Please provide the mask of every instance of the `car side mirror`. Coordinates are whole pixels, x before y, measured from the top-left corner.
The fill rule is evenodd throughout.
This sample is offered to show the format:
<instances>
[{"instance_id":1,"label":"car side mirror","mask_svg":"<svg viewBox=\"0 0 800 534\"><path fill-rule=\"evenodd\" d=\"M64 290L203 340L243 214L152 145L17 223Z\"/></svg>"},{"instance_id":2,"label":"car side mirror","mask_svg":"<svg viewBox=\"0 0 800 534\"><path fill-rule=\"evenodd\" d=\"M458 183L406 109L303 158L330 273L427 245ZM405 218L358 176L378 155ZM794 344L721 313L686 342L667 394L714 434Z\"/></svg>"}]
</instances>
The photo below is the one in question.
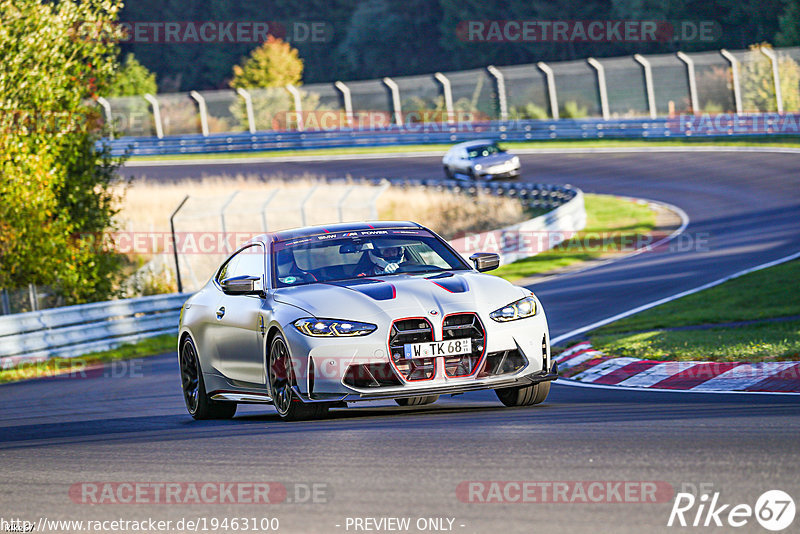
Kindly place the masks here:
<instances>
[{"instance_id":1,"label":"car side mirror","mask_svg":"<svg viewBox=\"0 0 800 534\"><path fill-rule=\"evenodd\" d=\"M255 289L255 283L261 280L261 277L253 275L243 275L224 279L220 284L224 293L231 295L256 295L261 293L261 290Z\"/></svg>"},{"instance_id":2,"label":"car side mirror","mask_svg":"<svg viewBox=\"0 0 800 534\"><path fill-rule=\"evenodd\" d=\"M475 269L480 272L486 272L498 268L500 263L500 258L498 254L494 253L475 253L468 258L473 262Z\"/></svg>"}]
</instances>

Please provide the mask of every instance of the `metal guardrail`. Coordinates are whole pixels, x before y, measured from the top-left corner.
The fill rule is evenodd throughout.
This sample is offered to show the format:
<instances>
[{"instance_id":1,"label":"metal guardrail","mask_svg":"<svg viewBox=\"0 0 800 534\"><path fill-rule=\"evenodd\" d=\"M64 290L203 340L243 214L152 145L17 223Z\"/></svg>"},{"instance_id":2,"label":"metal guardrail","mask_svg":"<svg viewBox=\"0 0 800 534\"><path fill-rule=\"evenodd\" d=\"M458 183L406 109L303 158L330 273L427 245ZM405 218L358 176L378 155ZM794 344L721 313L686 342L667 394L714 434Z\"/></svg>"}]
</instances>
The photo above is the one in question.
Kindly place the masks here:
<instances>
[{"instance_id":1,"label":"metal guardrail","mask_svg":"<svg viewBox=\"0 0 800 534\"><path fill-rule=\"evenodd\" d=\"M8 368L22 361L42 360L54 357L76 357L91 352L110 349L125 343L130 343L157 335L177 332L179 310L190 294L161 295L72 306L0 317L0 368Z\"/></svg>"},{"instance_id":2,"label":"metal guardrail","mask_svg":"<svg viewBox=\"0 0 800 534\"><path fill-rule=\"evenodd\" d=\"M130 154L135 156L226 153L307 149L365 147L423 144L446 144L484 138L515 142L553 140L645 138L650 139L679 138L705 136L759 136L771 133L784 133L797 135L800 114L754 114L750 115L727 115L698 117L688 116L652 119L575 119L498 121L452 125L437 123L388 127L378 130L265 131L253 133L237 133L202 135L197 134L167 137L126 137L107 141L114 155Z\"/></svg>"}]
</instances>

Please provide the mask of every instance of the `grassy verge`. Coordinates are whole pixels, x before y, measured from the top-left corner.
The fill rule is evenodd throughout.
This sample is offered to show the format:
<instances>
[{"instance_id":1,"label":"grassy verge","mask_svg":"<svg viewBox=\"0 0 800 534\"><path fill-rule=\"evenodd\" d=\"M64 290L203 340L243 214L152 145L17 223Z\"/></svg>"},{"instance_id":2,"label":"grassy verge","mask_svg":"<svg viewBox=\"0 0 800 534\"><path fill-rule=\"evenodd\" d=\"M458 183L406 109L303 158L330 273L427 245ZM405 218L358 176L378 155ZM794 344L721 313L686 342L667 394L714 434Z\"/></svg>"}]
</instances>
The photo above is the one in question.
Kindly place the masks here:
<instances>
[{"instance_id":1,"label":"grassy verge","mask_svg":"<svg viewBox=\"0 0 800 534\"><path fill-rule=\"evenodd\" d=\"M792 261L776 266L751 273L698 293L687 296L602 327L593 333L598 334L608 334L697 325L706 325L800 315L800 286L796 283L800 277L800 261Z\"/></svg>"},{"instance_id":2,"label":"grassy verge","mask_svg":"<svg viewBox=\"0 0 800 534\"><path fill-rule=\"evenodd\" d=\"M624 241L634 242L638 236L646 235L654 229L656 223L654 211L646 204L613 196L585 194L585 207L587 215L587 227L575 237L548 251L501 267L492 273L511 281L516 281L523 278L565 267L581 262L595 259L608 255L609 251L599 247L586 247L586 237L612 235L614 240L611 244L615 247Z\"/></svg>"},{"instance_id":3,"label":"grassy verge","mask_svg":"<svg viewBox=\"0 0 800 534\"><path fill-rule=\"evenodd\" d=\"M674 301L600 328L592 333L591 342L597 348L613 355L662 360L763 361L800 360L800 321L794 318L800 314L800 291L796 282L800 274L800 261L794 261L746 275L715 287ZM769 322L773 318L793 318L785 321ZM755 321L749 324L727 324L750 321ZM689 327L684 330L674 330L682 327Z\"/></svg>"},{"instance_id":4,"label":"grassy verge","mask_svg":"<svg viewBox=\"0 0 800 534\"><path fill-rule=\"evenodd\" d=\"M22 364L12 368L0 370L0 383L10 382L34 378L47 377L52 377L65 374L72 374L77 375L89 367L115 361L136 358L161 354L175 350L176 339L174 335L168 334L145 339L137 343L127 344L111 350L93 353L81 357L71 358L54 358L42 362Z\"/></svg>"},{"instance_id":5,"label":"grassy verge","mask_svg":"<svg viewBox=\"0 0 800 534\"><path fill-rule=\"evenodd\" d=\"M655 139L607 139L516 142L503 143L509 150L528 149L574 148L653 147L714 146L773 146L795 148L800 148L800 136L764 136L743 138L721 137ZM396 154L420 152L446 152L453 144L425 144L415 145L365 147L350 147L323 149L289 150L204 154L186 154L159 156L138 156L131 158L134 161L185 160L226 158L224 159L311 156L356 155L365 154Z\"/></svg>"}]
</instances>

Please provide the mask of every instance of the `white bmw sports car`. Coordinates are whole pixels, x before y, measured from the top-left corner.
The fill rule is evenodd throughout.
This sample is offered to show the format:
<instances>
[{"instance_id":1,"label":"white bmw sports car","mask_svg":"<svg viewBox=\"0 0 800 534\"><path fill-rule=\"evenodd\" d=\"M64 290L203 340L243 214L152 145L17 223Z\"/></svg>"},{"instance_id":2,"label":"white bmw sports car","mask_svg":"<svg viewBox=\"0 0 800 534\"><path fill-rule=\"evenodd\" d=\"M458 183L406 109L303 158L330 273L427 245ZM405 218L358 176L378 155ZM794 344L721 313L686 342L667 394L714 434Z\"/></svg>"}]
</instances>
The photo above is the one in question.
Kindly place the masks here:
<instances>
[{"instance_id":1,"label":"white bmw sports car","mask_svg":"<svg viewBox=\"0 0 800 534\"><path fill-rule=\"evenodd\" d=\"M539 300L528 290L483 272L499 266L497 254L471 255L472 266L435 233L415 223L381 221L296 229L258 236L231 255L200 291L188 299L181 310L178 351L183 393L188 411L196 419L233 417L238 403L272 403L282 418L292 420L320 417L330 408L360 401L394 399L402 406L434 403L440 395L493 388L506 406L533 405L545 400L558 369L551 361L547 321Z\"/></svg>"}]
</instances>

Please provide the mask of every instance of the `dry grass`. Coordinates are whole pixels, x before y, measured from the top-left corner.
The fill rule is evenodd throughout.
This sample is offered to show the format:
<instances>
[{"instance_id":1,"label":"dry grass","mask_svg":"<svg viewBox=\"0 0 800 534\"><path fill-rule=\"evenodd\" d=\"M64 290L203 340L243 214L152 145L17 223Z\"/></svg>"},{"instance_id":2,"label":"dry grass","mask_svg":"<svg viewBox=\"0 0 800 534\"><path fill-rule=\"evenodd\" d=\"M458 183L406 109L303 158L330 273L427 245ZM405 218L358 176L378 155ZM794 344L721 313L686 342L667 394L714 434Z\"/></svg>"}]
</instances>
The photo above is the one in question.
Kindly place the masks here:
<instances>
[{"instance_id":1,"label":"dry grass","mask_svg":"<svg viewBox=\"0 0 800 534\"><path fill-rule=\"evenodd\" d=\"M522 205L518 200L488 195L473 197L418 187L391 188L380 197L378 203L379 218L387 220L411 220L427 226L447 239L460 235L496 229L522 221L528 218Z\"/></svg>"},{"instance_id":2,"label":"dry grass","mask_svg":"<svg viewBox=\"0 0 800 534\"><path fill-rule=\"evenodd\" d=\"M260 233L264 228L260 212L263 204L276 189L282 189L268 207L267 226L271 231L303 225L298 203L317 182L312 176L289 181L277 179L265 180L259 177L239 175L235 177L216 177L193 181L165 183L143 180L134 182L126 187L119 208L117 222L121 230L144 232L169 231L169 216L187 193L191 197L176 219L177 229L219 231L221 222L217 213L234 191L239 191L226 211L226 225L229 231ZM377 216L383 220L412 220L427 226L447 238L466 232L476 232L499 228L529 218L518 200L486 196L470 197L418 187L389 187L377 200ZM306 212L307 224L325 224L338 221L338 201L347 190L347 184L321 184L310 198ZM377 189L360 188L350 192L343 205L345 220L363 220L373 218L368 200Z\"/></svg>"}]
</instances>

